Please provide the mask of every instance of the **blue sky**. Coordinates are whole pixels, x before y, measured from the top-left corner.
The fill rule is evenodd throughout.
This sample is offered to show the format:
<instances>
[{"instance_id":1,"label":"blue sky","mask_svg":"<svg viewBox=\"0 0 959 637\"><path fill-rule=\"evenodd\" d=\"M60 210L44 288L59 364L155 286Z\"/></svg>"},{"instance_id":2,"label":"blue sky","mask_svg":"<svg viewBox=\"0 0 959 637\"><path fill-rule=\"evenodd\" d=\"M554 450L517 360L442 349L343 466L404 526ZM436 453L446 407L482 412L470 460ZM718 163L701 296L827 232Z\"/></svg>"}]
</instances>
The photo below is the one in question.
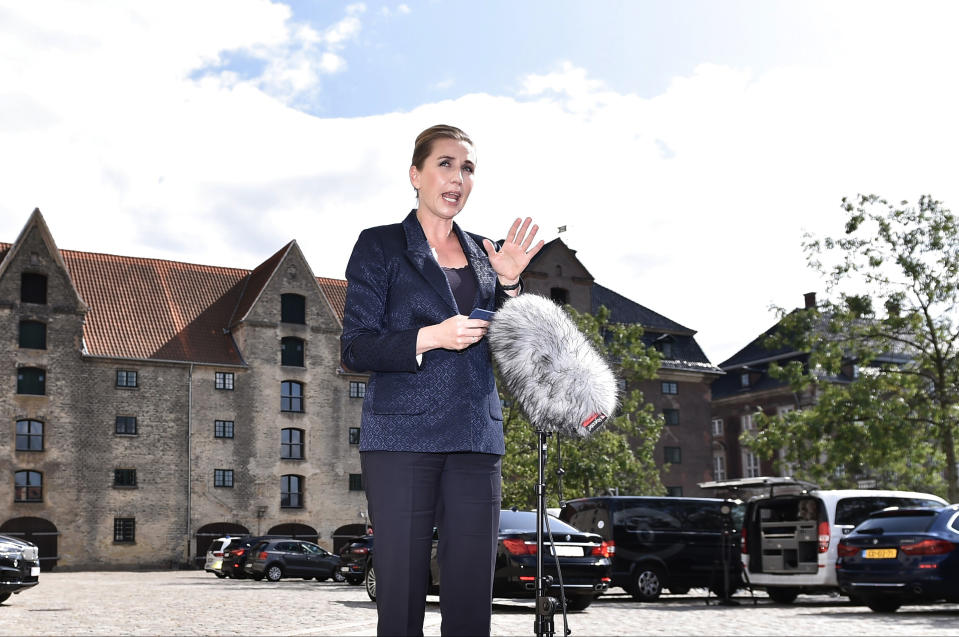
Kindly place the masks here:
<instances>
[{"instance_id":1,"label":"blue sky","mask_svg":"<svg viewBox=\"0 0 959 637\"><path fill-rule=\"evenodd\" d=\"M926 192L954 206L959 199L955 148L959 147L958 6L950 2L825 1L542 1L274 2L267 0L141 1L0 0L0 241L14 241L32 209L39 206L61 248L251 268L295 238L319 276L341 277L355 238L362 227L398 221L414 203L406 171L415 133L438 121L461 125L476 140L479 160L476 187L459 223L473 231L500 238L516 216L533 216L547 241L561 235L599 282L693 329L710 360L720 363L776 321L770 306L794 307L825 285L808 270L800 246L804 233L835 234L841 230L840 199L865 191L913 201Z\"/></svg>"}]
</instances>

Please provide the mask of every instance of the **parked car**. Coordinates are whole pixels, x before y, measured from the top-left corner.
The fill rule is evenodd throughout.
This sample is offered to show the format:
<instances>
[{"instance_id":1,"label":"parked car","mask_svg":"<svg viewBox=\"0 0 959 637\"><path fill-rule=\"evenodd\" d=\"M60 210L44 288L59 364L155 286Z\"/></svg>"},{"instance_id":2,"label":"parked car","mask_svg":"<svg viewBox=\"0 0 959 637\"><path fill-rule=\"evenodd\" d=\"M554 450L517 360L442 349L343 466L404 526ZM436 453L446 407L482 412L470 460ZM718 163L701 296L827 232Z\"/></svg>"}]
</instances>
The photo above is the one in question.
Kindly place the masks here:
<instances>
[{"instance_id":1,"label":"parked car","mask_svg":"<svg viewBox=\"0 0 959 637\"><path fill-rule=\"evenodd\" d=\"M612 555L611 584L625 589L635 600L645 602L657 600L666 588L672 593L685 594L691 588L709 588L721 597L732 593L742 584L739 557L739 530L742 517L742 502L712 498L629 496L598 496L569 500L560 513L561 519L581 529L599 534L606 542Z\"/></svg>"},{"instance_id":2,"label":"parked car","mask_svg":"<svg viewBox=\"0 0 959 637\"><path fill-rule=\"evenodd\" d=\"M12 595L35 586L39 583L40 566L38 547L33 543L0 534L0 603L4 602Z\"/></svg>"},{"instance_id":3,"label":"parked car","mask_svg":"<svg viewBox=\"0 0 959 637\"><path fill-rule=\"evenodd\" d=\"M344 577L346 582L352 585L358 585L364 582L367 568L367 563L372 556L374 540L373 535L365 535L352 539L343 546L340 552L341 564L339 568L340 574Z\"/></svg>"},{"instance_id":4,"label":"parked car","mask_svg":"<svg viewBox=\"0 0 959 637\"><path fill-rule=\"evenodd\" d=\"M937 509L923 508L888 509L873 514L839 542L836 571L839 587L853 599L860 600L875 612L894 612L903 604L940 601L959 602L959 504Z\"/></svg>"},{"instance_id":5,"label":"parked car","mask_svg":"<svg viewBox=\"0 0 959 637\"><path fill-rule=\"evenodd\" d=\"M742 562L752 585L765 590L771 599L779 603L791 603L799 594L810 593L840 592L835 568L840 540L872 513L889 507L938 508L948 504L941 498L929 493L889 490L821 490L812 485L787 478L757 478L779 488L780 492L757 496L747 502L742 533Z\"/></svg>"},{"instance_id":6,"label":"parked car","mask_svg":"<svg viewBox=\"0 0 959 637\"><path fill-rule=\"evenodd\" d=\"M262 540L254 545L244 567L245 573L256 580L261 580L265 577L270 581L276 582L285 577L300 577L304 579L314 578L318 581L324 581L334 576L340 565L340 558L314 543L301 540L281 539Z\"/></svg>"},{"instance_id":7,"label":"parked car","mask_svg":"<svg viewBox=\"0 0 959 637\"><path fill-rule=\"evenodd\" d=\"M223 578L227 576L222 567L224 558L230 547L240 542L250 536L225 536L212 541L208 549L204 566L204 571L214 573L218 578Z\"/></svg>"},{"instance_id":8,"label":"parked car","mask_svg":"<svg viewBox=\"0 0 959 637\"><path fill-rule=\"evenodd\" d=\"M544 550L549 550L543 561L544 574L552 578L548 593L557 599L561 598L561 589L556 564L558 560L562 580L562 588L568 610L584 610L608 588L610 563L607 545L598 534L583 532L550 515L549 525L554 541L550 542L544 531ZM536 572L537 554L536 531L536 511L501 510L500 516L492 597L518 599L536 597ZM435 534L430 566L430 593L439 594L442 588L437 557L438 538ZM368 594L372 600L376 600L375 558L368 557L365 580Z\"/></svg>"},{"instance_id":9,"label":"parked car","mask_svg":"<svg viewBox=\"0 0 959 637\"><path fill-rule=\"evenodd\" d=\"M240 538L236 541L230 543L227 548L223 551L222 564L219 570L227 577L240 579L248 577L244 567L251 550L258 542L269 539L293 539L286 536L276 536L268 535L266 536L251 536Z\"/></svg>"}]
</instances>

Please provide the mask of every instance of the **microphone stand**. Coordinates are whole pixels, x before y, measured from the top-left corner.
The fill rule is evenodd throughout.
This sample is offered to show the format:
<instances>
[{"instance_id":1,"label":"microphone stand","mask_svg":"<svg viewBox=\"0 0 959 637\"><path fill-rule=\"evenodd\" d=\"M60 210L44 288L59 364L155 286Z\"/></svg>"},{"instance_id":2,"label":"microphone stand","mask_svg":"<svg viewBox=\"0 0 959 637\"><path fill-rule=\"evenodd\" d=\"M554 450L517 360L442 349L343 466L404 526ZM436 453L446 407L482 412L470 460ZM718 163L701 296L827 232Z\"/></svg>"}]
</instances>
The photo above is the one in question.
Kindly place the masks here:
<instances>
[{"instance_id":1,"label":"microphone stand","mask_svg":"<svg viewBox=\"0 0 959 637\"><path fill-rule=\"evenodd\" d=\"M534 629L537 637L554 637L554 614L559 605L558 599L548 596L549 585L553 582L551 577L544 576L543 561L544 548L543 539L543 525L544 517L547 513L545 470L547 458L547 437L552 434L537 426L537 431L539 449L538 458L538 481L536 486L537 506L536 540L537 544L536 577L536 616L534 622Z\"/></svg>"}]
</instances>

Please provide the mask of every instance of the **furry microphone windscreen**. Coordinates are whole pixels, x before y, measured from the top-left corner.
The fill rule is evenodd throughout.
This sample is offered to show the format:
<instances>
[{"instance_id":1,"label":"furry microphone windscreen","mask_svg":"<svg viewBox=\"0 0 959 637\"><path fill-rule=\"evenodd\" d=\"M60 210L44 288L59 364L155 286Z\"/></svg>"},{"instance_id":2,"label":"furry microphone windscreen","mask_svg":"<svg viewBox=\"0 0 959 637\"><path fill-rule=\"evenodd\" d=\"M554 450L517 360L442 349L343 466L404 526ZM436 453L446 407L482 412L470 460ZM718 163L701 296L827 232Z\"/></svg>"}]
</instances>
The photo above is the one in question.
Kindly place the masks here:
<instances>
[{"instance_id":1,"label":"furry microphone windscreen","mask_svg":"<svg viewBox=\"0 0 959 637\"><path fill-rule=\"evenodd\" d=\"M615 377L605 361L577 328L565 311L549 299L528 292L507 300L495 314L488 330L488 336L493 354L508 390L520 405L533 425L539 429L585 437L598 428L617 407L617 385Z\"/></svg>"}]
</instances>

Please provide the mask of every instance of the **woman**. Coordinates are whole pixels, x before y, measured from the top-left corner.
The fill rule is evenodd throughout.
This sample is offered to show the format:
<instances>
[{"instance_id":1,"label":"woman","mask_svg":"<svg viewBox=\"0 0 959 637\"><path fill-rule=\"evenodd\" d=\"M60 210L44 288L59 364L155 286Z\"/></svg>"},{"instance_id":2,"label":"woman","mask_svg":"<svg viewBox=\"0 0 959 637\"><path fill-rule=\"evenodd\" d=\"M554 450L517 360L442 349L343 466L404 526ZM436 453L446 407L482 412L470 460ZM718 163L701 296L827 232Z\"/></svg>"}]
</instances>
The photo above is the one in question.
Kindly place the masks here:
<instances>
[{"instance_id":1,"label":"woman","mask_svg":"<svg viewBox=\"0 0 959 637\"><path fill-rule=\"evenodd\" d=\"M348 284L342 341L342 361L351 370L372 372L363 405L360 453L370 517L376 536L375 565L377 577L378 635L422 635L433 528L439 529L442 635L489 635L492 582L501 494L500 459L504 451L502 413L486 338L489 321L467 318L473 308L493 309L520 291L520 275L544 242L531 247L538 229L529 219L514 221L500 250L490 240L462 231L454 220L466 204L474 182L476 159L472 142L463 130L442 124L423 131L416 139L409 175L419 204L401 223L367 229L360 234L346 270Z\"/></svg>"}]
</instances>

